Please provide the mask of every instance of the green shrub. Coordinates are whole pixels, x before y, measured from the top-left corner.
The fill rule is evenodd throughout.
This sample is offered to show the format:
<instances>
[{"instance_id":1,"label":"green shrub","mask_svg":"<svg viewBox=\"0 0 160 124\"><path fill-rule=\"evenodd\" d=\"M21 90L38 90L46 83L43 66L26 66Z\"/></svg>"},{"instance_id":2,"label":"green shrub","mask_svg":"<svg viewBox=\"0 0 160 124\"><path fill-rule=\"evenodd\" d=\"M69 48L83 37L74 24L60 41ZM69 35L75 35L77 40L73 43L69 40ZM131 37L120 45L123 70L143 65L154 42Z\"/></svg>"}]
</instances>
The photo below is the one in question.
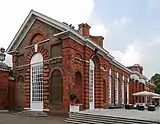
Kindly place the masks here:
<instances>
[{"instance_id":1,"label":"green shrub","mask_svg":"<svg viewBox=\"0 0 160 124\"><path fill-rule=\"evenodd\" d=\"M70 96L70 101L72 101L76 100L77 96L73 91L71 94L70 92L69 98Z\"/></svg>"}]
</instances>

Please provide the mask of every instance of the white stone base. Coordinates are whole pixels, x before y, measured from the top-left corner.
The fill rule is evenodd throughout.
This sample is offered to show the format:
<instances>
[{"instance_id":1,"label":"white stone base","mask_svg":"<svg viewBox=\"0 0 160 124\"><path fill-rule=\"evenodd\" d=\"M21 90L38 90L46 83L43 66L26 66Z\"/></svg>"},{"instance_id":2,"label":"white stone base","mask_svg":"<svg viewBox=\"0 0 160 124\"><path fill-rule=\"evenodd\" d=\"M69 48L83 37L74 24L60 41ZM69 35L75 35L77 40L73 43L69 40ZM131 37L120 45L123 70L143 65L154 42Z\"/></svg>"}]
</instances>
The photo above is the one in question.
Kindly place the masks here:
<instances>
[{"instance_id":1,"label":"white stone base","mask_svg":"<svg viewBox=\"0 0 160 124\"><path fill-rule=\"evenodd\" d=\"M79 112L80 110L80 106L78 105L70 105L70 112Z\"/></svg>"}]
</instances>

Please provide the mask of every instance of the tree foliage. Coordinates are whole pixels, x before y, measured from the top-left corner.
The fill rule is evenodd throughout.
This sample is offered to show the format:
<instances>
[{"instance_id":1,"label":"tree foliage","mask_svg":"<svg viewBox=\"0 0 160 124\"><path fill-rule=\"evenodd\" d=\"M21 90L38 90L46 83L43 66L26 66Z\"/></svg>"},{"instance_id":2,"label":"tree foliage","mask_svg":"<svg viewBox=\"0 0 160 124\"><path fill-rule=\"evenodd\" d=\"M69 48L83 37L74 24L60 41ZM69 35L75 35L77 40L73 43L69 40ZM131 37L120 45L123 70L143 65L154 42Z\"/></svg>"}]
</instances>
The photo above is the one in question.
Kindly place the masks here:
<instances>
[{"instance_id":1,"label":"tree foliage","mask_svg":"<svg viewBox=\"0 0 160 124\"><path fill-rule=\"evenodd\" d=\"M156 92L160 94L160 74L158 73L155 74L155 75L151 77L151 81L154 81L156 86L158 86L156 88Z\"/></svg>"}]
</instances>

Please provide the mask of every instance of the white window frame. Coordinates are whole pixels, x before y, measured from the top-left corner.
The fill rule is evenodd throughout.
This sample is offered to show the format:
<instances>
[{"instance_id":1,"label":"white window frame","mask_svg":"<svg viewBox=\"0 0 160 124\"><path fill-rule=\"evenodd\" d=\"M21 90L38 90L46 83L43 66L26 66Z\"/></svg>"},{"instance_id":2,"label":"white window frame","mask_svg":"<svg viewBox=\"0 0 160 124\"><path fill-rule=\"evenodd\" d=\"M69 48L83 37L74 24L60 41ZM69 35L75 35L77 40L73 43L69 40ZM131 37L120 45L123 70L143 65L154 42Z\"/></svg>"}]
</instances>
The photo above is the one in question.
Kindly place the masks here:
<instances>
[{"instance_id":1,"label":"white window frame","mask_svg":"<svg viewBox=\"0 0 160 124\"><path fill-rule=\"evenodd\" d=\"M111 76L109 74L108 79L108 103L111 104L111 84L112 80L111 82Z\"/></svg>"},{"instance_id":2,"label":"white window frame","mask_svg":"<svg viewBox=\"0 0 160 124\"><path fill-rule=\"evenodd\" d=\"M35 101L43 101L43 63L39 63L31 66L31 74L32 72L31 77L31 81L32 85L31 83L32 89L32 99L33 103Z\"/></svg>"},{"instance_id":3,"label":"white window frame","mask_svg":"<svg viewBox=\"0 0 160 124\"><path fill-rule=\"evenodd\" d=\"M118 86L119 88L118 81L118 72L116 72L115 83L115 104L118 104L119 102L118 98L119 96L118 92L119 92Z\"/></svg>"},{"instance_id":4,"label":"white window frame","mask_svg":"<svg viewBox=\"0 0 160 124\"><path fill-rule=\"evenodd\" d=\"M94 72L95 74L94 70L95 66L93 61L91 60L90 59L89 72L89 107L90 109L94 109Z\"/></svg>"}]
</instances>

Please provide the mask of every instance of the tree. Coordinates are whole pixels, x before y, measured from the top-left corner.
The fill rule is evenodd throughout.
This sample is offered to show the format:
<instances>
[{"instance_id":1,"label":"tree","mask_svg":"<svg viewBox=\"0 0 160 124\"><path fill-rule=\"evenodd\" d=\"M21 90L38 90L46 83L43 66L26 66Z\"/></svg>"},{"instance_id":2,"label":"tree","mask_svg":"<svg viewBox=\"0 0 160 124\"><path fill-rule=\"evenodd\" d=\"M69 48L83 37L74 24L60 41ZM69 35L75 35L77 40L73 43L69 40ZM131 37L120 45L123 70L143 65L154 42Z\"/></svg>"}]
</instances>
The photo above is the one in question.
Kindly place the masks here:
<instances>
[{"instance_id":1,"label":"tree","mask_svg":"<svg viewBox=\"0 0 160 124\"><path fill-rule=\"evenodd\" d=\"M160 94L160 74L158 73L155 74L155 75L151 77L151 81L154 81L156 86L158 86L156 88L156 92Z\"/></svg>"}]
</instances>

